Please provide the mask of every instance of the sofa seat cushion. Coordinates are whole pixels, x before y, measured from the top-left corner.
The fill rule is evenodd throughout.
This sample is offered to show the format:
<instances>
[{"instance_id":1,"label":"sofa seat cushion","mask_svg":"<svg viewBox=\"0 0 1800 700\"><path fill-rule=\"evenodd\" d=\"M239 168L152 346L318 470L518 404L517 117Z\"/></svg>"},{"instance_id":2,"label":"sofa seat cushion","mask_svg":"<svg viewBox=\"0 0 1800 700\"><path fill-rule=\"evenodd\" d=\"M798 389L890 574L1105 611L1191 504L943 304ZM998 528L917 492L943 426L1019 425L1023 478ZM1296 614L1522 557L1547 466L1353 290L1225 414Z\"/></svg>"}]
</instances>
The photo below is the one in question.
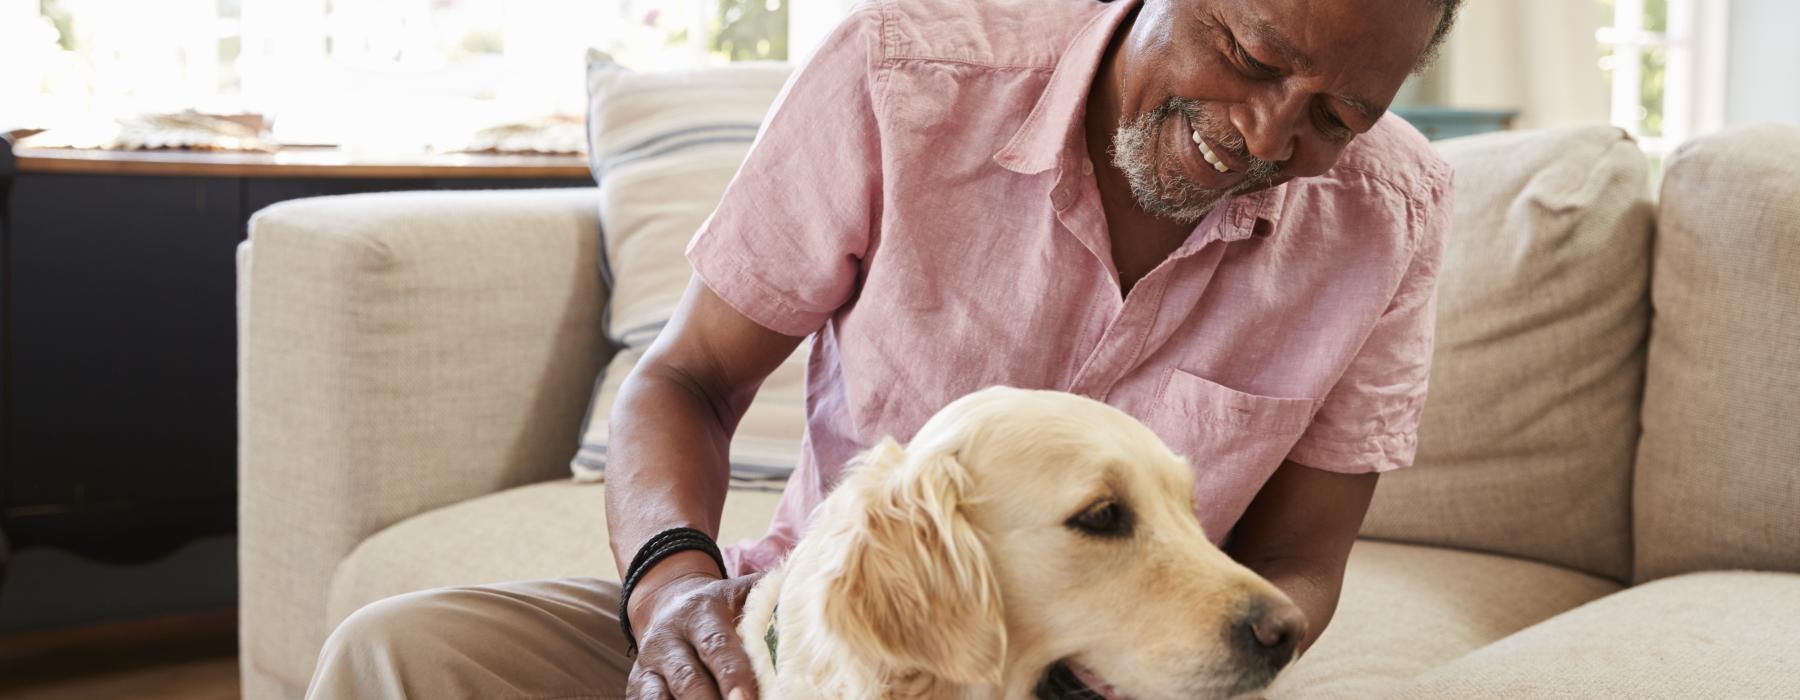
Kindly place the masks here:
<instances>
[{"instance_id":1,"label":"sofa seat cushion","mask_svg":"<svg viewBox=\"0 0 1800 700\"><path fill-rule=\"evenodd\" d=\"M574 576L620 578L608 546L603 486L559 480L515 488L458 503L406 519L364 540L339 565L330 585L326 621L332 627L364 604L392 595L435 587ZM774 512L779 493L733 489L728 496L719 531L721 543L763 536Z\"/></svg>"},{"instance_id":2,"label":"sofa seat cushion","mask_svg":"<svg viewBox=\"0 0 1800 700\"><path fill-rule=\"evenodd\" d=\"M1354 698L1387 697L1389 687L1401 684L1419 674L1556 615L1620 590L1617 583L1568 569L1522 559L1443 548L1359 539L1352 548L1335 617L1315 645L1276 681L1267 698Z\"/></svg>"},{"instance_id":3,"label":"sofa seat cushion","mask_svg":"<svg viewBox=\"0 0 1800 700\"><path fill-rule=\"evenodd\" d=\"M1282 676L1268 697L1365 697L1562 612L1619 590L1615 583L1551 565L1489 554L1360 539L1352 549L1339 606L1329 629L1303 659ZM441 586L569 576L618 577L606 544L602 486L555 481L512 489L421 514L390 527L365 540L339 566L330 588L328 623L333 626L361 606L387 596ZM727 501L719 539L730 542L763 534L779 494L734 489Z\"/></svg>"},{"instance_id":4,"label":"sofa seat cushion","mask_svg":"<svg viewBox=\"0 0 1800 700\"><path fill-rule=\"evenodd\" d=\"M1658 698L1800 698L1800 603L1800 574L1738 571L1689 574L1640 585L1564 613L1420 676L1412 687L1394 697L1444 698L1475 697L1582 698L1601 697Z\"/></svg>"}]
</instances>

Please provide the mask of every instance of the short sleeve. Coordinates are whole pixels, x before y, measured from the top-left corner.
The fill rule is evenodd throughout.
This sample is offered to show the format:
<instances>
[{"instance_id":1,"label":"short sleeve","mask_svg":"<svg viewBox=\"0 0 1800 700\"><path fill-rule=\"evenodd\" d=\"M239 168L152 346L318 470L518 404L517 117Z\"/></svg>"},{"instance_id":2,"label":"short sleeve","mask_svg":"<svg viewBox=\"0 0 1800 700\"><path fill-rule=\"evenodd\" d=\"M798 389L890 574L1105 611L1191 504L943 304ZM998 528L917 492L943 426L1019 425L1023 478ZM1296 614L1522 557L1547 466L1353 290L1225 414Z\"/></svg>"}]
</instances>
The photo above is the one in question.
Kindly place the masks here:
<instances>
[{"instance_id":1,"label":"short sleeve","mask_svg":"<svg viewBox=\"0 0 1800 700\"><path fill-rule=\"evenodd\" d=\"M1418 429L1426 397L1434 343L1437 280L1443 252L1443 243L1452 215L1451 175L1445 165L1436 181L1408 203L1414 250L1395 295L1357 355L1325 399L1309 427L1289 453L1288 459L1308 466L1338 473L1384 472L1410 466L1416 454Z\"/></svg>"},{"instance_id":2,"label":"short sleeve","mask_svg":"<svg viewBox=\"0 0 1800 700\"><path fill-rule=\"evenodd\" d=\"M877 113L883 59L879 7L865 4L839 25L781 90L746 159L717 206L689 244L686 254L694 269L714 293L756 323L784 335L803 336L813 332L851 298L880 213L882 187L880 142Z\"/></svg>"}]
</instances>

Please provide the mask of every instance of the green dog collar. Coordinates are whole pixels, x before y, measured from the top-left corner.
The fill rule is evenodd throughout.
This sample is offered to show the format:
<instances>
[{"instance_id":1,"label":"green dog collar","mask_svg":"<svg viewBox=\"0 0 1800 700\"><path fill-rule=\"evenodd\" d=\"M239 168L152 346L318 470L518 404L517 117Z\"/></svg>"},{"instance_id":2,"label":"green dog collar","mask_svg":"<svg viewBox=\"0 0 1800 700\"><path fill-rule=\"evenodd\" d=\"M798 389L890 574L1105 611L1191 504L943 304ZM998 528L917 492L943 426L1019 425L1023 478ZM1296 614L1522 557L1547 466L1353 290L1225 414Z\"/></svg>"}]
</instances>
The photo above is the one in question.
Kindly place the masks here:
<instances>
[{"instance_id":1,"label":"green dog collar","mask_svg":"<svg viewBox=\"0 0 1800 700\"><path fill-rule=\"evenodd\" d=\"M767 646L769 652L772 668L777 662L778 633L776 625L778 605L771 610L771 618L763 639Z\"/></svg>"}]
</instances>

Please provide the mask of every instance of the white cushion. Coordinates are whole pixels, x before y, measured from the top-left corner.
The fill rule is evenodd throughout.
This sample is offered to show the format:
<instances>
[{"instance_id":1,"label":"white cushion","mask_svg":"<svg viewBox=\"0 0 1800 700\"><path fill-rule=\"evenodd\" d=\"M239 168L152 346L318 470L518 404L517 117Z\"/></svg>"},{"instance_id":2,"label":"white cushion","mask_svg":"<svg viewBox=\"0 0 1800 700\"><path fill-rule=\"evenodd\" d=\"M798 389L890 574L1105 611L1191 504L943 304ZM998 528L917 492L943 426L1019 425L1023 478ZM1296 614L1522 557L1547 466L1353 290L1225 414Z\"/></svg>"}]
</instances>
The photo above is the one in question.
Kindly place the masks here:
<instances>
[{"instance_id":1,"label":"white cushion","mask_svg":"<svg viewBox=\"0 0 1800 700\"><path fill-rule=\"evenodd\" d=\"M608 337L623 348L597 382L572 470L577 481L602 481L610 429L609 420L620 386L650 343L667 323L694 273L684 255L686 244L715 207L746 156L760 124L792 69L787 64L749 63L662 73L635 73L620 66L603 53L590 52L588 66L590 159L601 194L602 269L611 286L605 326ZM763 385L736 432L731 449L732 474L739 483L760 482L763 488L776 490L797 464L804 427L804 367L809 345L803 344Z\"/></svg>"},{"instance_id":2,"label":"white cushion","mask_svg":"<svg viewBox=\"0 0 1800 700\"><path fill-rule=\"evenodd\" d=\"M730 446L731 473L734 487L779 491L798 462L805 427L804 382L805 361L811 340L805 342L765 380L752 403L739 423ZM602 375L583 434L581 447L573 461L575 480L579 482L603 482L611 410L615 403L624 379L642 356L644 348L628 348L617 353Z\"/></svg>"},{"instance_id":3,"label":"white cushion","mask_svg":"<svg viewBox=\"0 0 1800 700\"><path fill-rule=\"evenodd\" d=\"M619 66L603 53L591 52L588 66L590 163L601 192L600 223L611 287L607 333L619 345L644 347L668 319L692 273L683 254L689 240L715 207L746 155L763 119L791 69L783 64L752 63L660 73L636 73Z\"/></svg>"}]
</instances>

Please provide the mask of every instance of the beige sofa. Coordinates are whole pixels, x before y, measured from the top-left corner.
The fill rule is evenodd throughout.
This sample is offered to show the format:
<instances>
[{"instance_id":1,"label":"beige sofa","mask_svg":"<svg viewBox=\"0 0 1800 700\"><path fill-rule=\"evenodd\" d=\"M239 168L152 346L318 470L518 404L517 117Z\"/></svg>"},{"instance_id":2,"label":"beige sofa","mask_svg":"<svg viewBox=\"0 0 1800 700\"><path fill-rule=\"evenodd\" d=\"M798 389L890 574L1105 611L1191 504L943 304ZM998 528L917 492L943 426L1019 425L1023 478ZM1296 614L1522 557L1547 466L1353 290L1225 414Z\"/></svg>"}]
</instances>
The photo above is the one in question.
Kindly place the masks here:
<instances>
[{"instance_id":1,"label":"beige sofa","mask_svg":"<svg viewBox=\"0 0 1800 700\"><path fill-rule=\"evenodd\" d=\"M1614 129L1495 134L1440 144L1458 174L1456 223L1442 273L1437 353L1417 467L1385 476L1351 560L1337 617L1313 650L1284 675L1270 697L1800 697L1800 128L1763 126L1701 139L1672 155L1655 202L1644 156ZM607 550L601 486L571 484L567 467L596 371L605 364L593 190L358 195L287 202L258 213L240 257L242 674L247 698L297 697L330 628L359 606L384 596L431 586L565 575L617 575ZM775 503L770 493L739 492L728 499L723 538L759 535Z\"/></svg>"}]
</instances>

